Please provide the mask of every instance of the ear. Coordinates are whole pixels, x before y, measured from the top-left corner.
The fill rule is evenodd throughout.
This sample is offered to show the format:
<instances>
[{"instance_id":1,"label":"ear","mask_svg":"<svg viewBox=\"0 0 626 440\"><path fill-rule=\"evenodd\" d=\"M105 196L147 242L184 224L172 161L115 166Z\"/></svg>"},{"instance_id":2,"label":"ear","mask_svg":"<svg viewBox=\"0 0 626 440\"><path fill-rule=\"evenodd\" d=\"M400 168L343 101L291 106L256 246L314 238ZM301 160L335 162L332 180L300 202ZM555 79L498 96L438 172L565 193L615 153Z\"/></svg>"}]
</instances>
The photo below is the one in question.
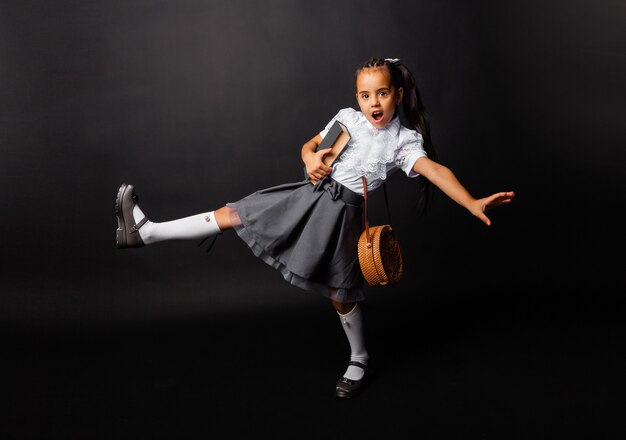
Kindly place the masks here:
<instances>
[{"instance_id":1,"label":"ear","mask_svg":"<svg viewBox=\"0 0 626 440\"><path fill-rule=\"evenodd\" d=\"M400 86L397 90L397 92L396 105L400 104L401 100L402 102L403 94L403 88L401 87Z\"/></svg>"}]
</instances>

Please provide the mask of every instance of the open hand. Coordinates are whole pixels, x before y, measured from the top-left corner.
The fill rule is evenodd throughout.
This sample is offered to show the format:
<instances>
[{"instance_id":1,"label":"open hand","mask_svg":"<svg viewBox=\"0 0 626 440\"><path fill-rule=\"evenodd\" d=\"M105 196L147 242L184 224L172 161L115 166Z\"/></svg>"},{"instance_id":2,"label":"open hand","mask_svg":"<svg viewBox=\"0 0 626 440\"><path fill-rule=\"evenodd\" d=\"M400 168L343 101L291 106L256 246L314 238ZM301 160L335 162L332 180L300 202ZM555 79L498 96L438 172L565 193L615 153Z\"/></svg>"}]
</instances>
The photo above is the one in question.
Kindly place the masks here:
<instances>
[{"instance_id":1,"label":"open hand","mask_svg":"<svg viewBox=\"0 0 626 440\"><path fill-rule=\"evenodd\" d=\"M487 226L491 226L491 221L483 212L501 205L510 203L515 196L513 190L508 192L499 192L484 198L478 199L471 205L470 212L484 222Z\"/></svg>"}]
</instances>

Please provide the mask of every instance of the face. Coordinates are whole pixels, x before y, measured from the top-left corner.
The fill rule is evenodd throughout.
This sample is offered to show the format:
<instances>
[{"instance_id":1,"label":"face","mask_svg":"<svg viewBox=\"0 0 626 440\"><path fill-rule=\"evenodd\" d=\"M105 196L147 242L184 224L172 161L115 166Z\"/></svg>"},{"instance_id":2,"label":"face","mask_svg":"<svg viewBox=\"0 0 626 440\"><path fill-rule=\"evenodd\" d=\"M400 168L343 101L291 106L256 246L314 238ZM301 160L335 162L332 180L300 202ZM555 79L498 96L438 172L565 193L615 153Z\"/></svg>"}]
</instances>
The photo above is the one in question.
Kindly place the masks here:
<instances>
[{"instance_id":1,"label":"face","mask_svg":"<svg viewBox=\"0 0 626 440\"><path fill-rule=\"evenodd\" d=\"M393 118L396 111L396 107L402 100L403 92L402 88L395 88L392 83L390 73L386 67L378 67L376 68L364 68L358 75L356 79L356 97L361 111L372 125L377 128L384 128Z\"/></svg>"}]
</instances>

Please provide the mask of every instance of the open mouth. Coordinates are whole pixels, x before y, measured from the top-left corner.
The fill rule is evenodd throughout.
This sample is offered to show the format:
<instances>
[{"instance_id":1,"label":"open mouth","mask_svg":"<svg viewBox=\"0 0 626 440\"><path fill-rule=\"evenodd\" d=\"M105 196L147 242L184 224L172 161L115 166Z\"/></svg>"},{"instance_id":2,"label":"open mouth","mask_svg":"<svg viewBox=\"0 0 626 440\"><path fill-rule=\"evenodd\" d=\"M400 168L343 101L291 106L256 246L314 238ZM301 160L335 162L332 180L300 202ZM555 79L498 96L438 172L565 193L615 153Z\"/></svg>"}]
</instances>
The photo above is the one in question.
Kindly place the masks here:
<instances>
[{"instance_id":1,"label":"open mouth","mask_svg":"<svg viewBox=\"0 0 626 440\"><path fill-rule=\"evenodd\" d=\"M372 118L376 121L380 121L383 117L383 112L377 111L372 113Z\"/></svg>"}]
</instances>

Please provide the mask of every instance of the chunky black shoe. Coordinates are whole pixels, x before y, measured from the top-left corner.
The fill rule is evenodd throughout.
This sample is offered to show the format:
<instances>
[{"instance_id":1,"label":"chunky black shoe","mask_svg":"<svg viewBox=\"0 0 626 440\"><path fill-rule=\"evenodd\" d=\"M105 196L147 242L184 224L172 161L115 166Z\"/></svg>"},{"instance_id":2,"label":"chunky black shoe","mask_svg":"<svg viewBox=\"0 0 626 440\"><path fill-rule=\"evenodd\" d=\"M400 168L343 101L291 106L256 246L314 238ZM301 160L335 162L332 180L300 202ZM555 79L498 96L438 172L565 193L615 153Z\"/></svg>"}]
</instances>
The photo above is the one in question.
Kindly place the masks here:
<instances>
[{"instance_id":1,"label":"chunky black shoe","mask_svg":"<svg viewBox=\"0 0 626 440\"><path fill-rule=\"evenodd\" d=\"M116 232L116 245L118 249L143 247L144 245L138 231L148 220L145 216L140 222L135 224L133 213L133 209L138 201L138 197L135 193L133 185L123 183L120 187L117 194L115 206L115 211L118 223L118 228Z\"/></svg>"},{"instance_id":2,"label":"chunky black shoe","mask_svg":"<svg viewBox=\"0 0 626 440\"><path fill-rule=\"evenodd\" d=\"M365 371L363 377L359 380L352 380L345 377L340 378L337 383L335 392L336 396L340 398L344 398L348 399L353 397L361 391L364 385L369 379L370 371L366 365L360 362L354 361L350 361L348 365L356 366L361 368Z\"/></svg>"}]
</instances>

